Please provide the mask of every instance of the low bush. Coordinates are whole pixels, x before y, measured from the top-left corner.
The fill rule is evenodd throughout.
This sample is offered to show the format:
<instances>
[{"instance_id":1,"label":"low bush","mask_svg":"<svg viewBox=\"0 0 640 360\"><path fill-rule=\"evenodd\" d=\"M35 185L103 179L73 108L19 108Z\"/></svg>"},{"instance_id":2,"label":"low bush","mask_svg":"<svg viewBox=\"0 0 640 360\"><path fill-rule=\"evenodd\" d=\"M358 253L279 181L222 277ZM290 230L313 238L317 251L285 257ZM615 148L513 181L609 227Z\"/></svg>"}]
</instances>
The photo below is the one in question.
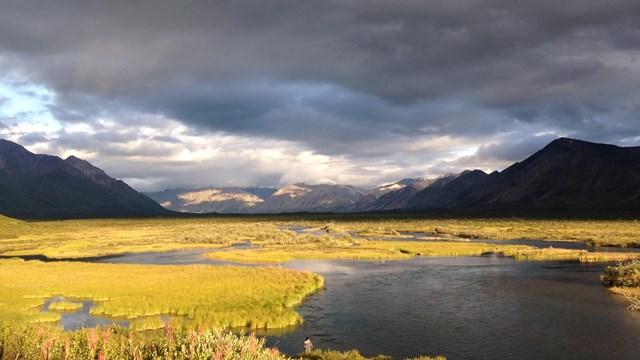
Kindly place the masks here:
<instances>
[{"instance_id":1,"label":"low bush","mask_svg":"<svg viewBox=\"0 0 640 360\"><path fill-rule=\"evenodd\" d=\"M635 260L626 264L619 264L616 266L608 266L601 276L601 280L606 286L629 287L640 287L640 260Z\"/></svg>"}]
</instances>

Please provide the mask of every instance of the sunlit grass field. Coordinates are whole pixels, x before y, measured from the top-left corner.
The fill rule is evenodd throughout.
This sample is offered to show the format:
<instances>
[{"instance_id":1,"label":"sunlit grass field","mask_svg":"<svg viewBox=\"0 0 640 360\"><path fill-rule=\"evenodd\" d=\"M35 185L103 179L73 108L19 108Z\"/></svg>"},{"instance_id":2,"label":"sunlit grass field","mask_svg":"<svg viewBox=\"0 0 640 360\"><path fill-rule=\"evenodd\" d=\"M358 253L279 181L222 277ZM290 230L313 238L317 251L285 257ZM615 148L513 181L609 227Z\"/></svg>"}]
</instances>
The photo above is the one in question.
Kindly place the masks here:
<instances>
[{"instance_id":1,"label":"sunlit grass field","mask_svg":"<svg viewBox=\"0 0 640 360\"><path fill-rule=\"evenodd\" d=\"M439 242L399 241L377 241L361 240L357 241L333 238L323 242L314 242L299 244L266 244L257 249L243 250L233 250L208 253L207 255L210 259L252 263L281 263L296 259L364 259L387 260L407 259L416 256L477 256L488 253L514 253L519 250L532 249L528 246L516 245L494 245L483 243L457 242L444 241Z\"/></svg>"},{"instance_id":2,"label":"sunlit grass field","mask_svg":"<svg viewBox=\"0 0 640 360\"><path fill-rule=\"evenodd\" d=\"M246 240L261 238L275 238L292 235L278 229L275 224L238 218L194 218L113 219L25 222L0 216L0 255L44 255L51 258L76 258L101 256L130 252L163 251L192 248L215 248Z\"/></svg>"},{"instance_id":3,"label":"sunlit grass field","mask_svg":"<svg viewBox=\"0 0 640 360\"><path fill-rule=\"evenodd\" d=\"M253 268L245 267L197 265L173 266L113 264L99 264L75 262L45 262L10 259L0 261L0 312L3 320L15 320L23 322L46 322L59 320L60 315L57 311L39 312L44 301L55 296L61 296L67 299L84 299L91 300L99 305L91 309L91 313L102 317L130 319L134 328L161 328L165 325L159 318L163 315L172 315L176 324L188 319L190 323L213 328L280 328L298 323L302 320L293 307L309 295L323 286L323 280L320 276L305 272L267 267Z\"/></svg>"},{"instance_id":4,"label":"sunlit grass field","mask_svg":"<svg viewBox=\"0 0 640 360\"><path fill-rule=\"evenodd\" d=\"M245 217L239 216L185 218L113 219L25 222L0 216L0 255L43 255L53 258L74 258L100 256L129 252L162 251L191 248L220 247L243 241L261 245L280 244L309 243L309 239L302 239L290 231L279 229L282 225L305 225L324 229L334 233L353 231L364 237L397 236L405 232L412 232L441 235L452 240L459 238L469 238L503 240L510 239L527 239L577 241L599 246L640 247L640 223L634 220L546 220L524 219L437 219L403 218L399 216L354 216L320 215L281 215L277 216Z\"/></svg>"},{"instance_id":5,"label":"sunlit grass field","mask_svg":"<svg viewBox=\"0 0 640 360\"><path fill-rule=\"evenodd\" d=\"M282 222L291 225L304 225L312 227L325 227L332 232L354 231L362 236L396 236L404 232L409 232L444 235L451 237L500 240L521 239L570 241L582 242L595 246L640 247L640 222L636 220L593 220L571 219L562 220L499 218L489 218L457 219L453 218L439 219L408 217L400 215L391 215L374 217L373 214L369 220L366 216L357 217L353 216L339 217L324 216L321 220L311 218Z\"/></svg>"}]
</instances>

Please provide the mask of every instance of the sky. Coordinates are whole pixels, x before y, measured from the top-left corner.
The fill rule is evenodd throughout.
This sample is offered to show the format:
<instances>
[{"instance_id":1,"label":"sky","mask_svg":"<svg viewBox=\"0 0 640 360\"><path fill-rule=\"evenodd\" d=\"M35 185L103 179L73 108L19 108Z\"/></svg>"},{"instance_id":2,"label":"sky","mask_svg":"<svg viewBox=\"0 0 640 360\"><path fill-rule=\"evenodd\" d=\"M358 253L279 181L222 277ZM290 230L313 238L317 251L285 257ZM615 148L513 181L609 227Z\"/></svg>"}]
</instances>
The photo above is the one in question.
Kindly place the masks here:
<instances>
[{"instance_id":1,"label":"sky","mask_svg":"<svg viewBox=\"0 0 640 360\"><path fill-rule=\"evenodd\" d=\"M81 157L140 191L213 186L279 186L295 182L354 185L368 188L410 177L434 177L467 169L500 170L524 159L559 136L624 146L640 146L640 1L568 1L455 1L433 0L219 1L207 0L65 1L0 0L0 138L11 140L36 153Z\"/></svg>"}]
</instances>

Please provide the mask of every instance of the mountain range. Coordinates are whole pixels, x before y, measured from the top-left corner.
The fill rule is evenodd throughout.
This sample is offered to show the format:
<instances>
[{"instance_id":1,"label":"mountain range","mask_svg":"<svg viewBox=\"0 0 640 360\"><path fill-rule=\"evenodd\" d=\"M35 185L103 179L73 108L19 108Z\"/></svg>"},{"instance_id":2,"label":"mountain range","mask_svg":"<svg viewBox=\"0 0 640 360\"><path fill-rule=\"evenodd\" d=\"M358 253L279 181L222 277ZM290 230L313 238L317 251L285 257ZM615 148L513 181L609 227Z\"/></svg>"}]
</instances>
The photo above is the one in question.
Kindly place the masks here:
<instances>
[{"instance_id":1,"label":"mountain range","mask_svg":"<svg viewBox=\"0 0 640 360\"><path fill-rule=\"evenodd\" d=\"M488 174L480 170L469 170L432 179L405 179L373 189L363 189L346 185L324 185L292 184L277 188L230 188L171 189L142 195L123 182L109 177L106 173L87 162L72 156L64 160L54 156L33 154L17 144L0 139L0 214L18 218L59 218L147 216L170 215L173 211L187 213L229 213L364 212L409 211L416 212L435 211L640 211L640 147L621 147L560 137L528 158L501 171Z\"/></svg>"},{"instance_id":2,"label":"mountain range","mask_svg":"<svg viewBox=\"0 0 640 360\"><path fill-rule=\"evenodd\" d=\"M501 172L486 173L480 170L467 170L457 174L449 174L433 179L405 179L373 189L364 189L343 185L314 185L300 184L288 185L274 191L270 196L257 198L235 209L227 207L225 212L248 213L314 212L361 212L463 210L467 211L510 210L526 211L585 210L640 210L640 147L621 147L566 138L560 138L552 142L525 160L516 163ZM161 201L159 193L148 193L149 197ZM220 211L212 208L199 208L199 212ZM181 196L189 196L194 192L184 191ZM172 210L183 211L169 205Z\"/></svg>"}]
</instances>

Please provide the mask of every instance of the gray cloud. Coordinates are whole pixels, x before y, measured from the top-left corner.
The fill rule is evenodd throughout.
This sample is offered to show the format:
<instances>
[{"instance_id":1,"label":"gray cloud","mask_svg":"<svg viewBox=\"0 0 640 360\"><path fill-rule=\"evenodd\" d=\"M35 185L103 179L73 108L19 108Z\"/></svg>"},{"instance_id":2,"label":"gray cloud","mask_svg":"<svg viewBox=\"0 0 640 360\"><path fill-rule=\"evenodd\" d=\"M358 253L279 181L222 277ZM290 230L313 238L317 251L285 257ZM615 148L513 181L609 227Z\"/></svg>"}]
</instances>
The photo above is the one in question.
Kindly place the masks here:
<instances>
[{"instance_id":1,"label":"gray cloud","mask_svg":"<svg viewBox=\"0 0 640 360\"><path fill-rule=\"evenodd\" d=\"M26 146L35 144L48 142L49 140L45 134L39 133L28 133L30 134L26 134L19 137L19 141L21 145Z\"/></svg>"},{"instance_id":2,"label":"gray cloud","mask_svg":"<svg viewBox=\"0 0 640 360\"><path fill-rule=\"evenodd\" d=\"M520 159L555 135L575 136L587 140L633 145L639 144L640 86L640 29L640 4L636 1L478 1L435 2L415 1L325 1L321 2L277 1L88 2L79 0L60 2L3 2L0 6L0 64L18 81L43 85L53 94L46 102L56 119L71 124L91 122L98 133L81 136L62 133L57 139L58 147L73 146L109 156L148 155L167 156L177 151L157 144L182 144L173 134L155 134L148 140L135 129L172 119L184 124L189 135L223 133L259 139L275 139L293 142L316 153L350 159L361 167L384 158L407 167L408 172L426 171L417 162L433 161L432 171L465 164L442 160L447 151L422 150L412 144L446 137L459 140L460 145L479 147L473 158L479 166ZM130 132L100 126L97 120L108 118L133 127ZM505 140L506 133L521 136L516 142ZM130 145L147 140L155 145Z\"/></svg>"}]
</instances>

